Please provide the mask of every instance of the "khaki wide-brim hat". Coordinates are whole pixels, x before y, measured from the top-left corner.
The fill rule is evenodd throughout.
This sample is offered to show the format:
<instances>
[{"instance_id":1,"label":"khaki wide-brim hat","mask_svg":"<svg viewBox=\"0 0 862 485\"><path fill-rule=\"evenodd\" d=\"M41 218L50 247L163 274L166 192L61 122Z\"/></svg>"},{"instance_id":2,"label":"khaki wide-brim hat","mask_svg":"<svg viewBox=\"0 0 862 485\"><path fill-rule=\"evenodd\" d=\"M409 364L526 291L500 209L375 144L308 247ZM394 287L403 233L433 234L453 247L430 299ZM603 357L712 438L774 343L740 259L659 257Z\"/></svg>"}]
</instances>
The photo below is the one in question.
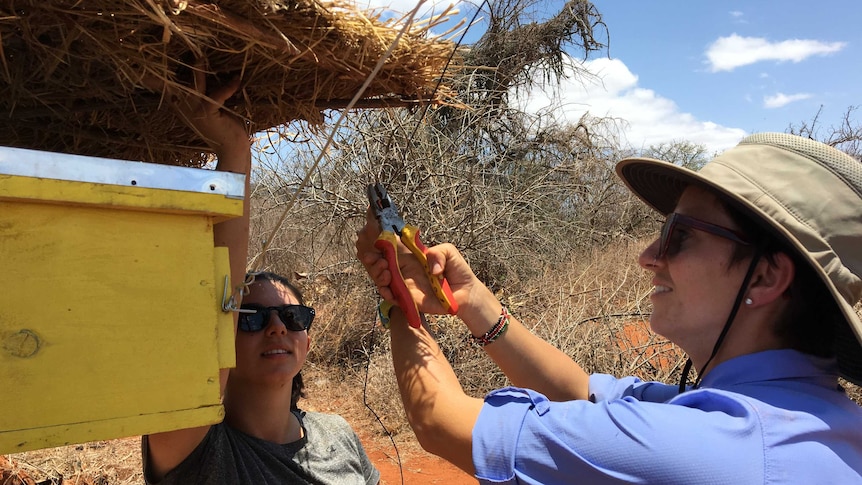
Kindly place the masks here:
<instances>
[{"instance_id":1,"label":"khaki wide-brim hat","mask_svg":"<svg viewBox=\"0 0 862 485\"><path fill-rule=\"evenodd\" d=\"M862 163L834 148L809 139L782 133L764 133L748 136L737 145L714 159L697 172L659 160L640 158L625 159L617 164L616 171L629 188L650 206L665 215L673 211L685 187L695 184L711 189L789 242L814 269L831 293L844 315L846 325L840 326L835 346L840 374L853 383L862 385L862 323L853 306L862 298Z\"/></svg>"}]
</instances>

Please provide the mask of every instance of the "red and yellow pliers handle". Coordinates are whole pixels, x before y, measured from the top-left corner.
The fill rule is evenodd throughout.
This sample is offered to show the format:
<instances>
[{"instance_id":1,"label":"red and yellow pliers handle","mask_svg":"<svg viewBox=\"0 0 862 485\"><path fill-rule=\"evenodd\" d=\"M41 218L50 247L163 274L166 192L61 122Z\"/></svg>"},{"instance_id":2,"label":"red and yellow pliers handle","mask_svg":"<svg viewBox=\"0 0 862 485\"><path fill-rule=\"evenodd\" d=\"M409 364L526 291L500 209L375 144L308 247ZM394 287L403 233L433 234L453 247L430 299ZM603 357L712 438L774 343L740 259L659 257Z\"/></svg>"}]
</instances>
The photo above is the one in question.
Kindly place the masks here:
<instances>
[{"instance_id":1,"label":"red and yellow pliers handle","mask_svg":"<svg viewBox=\"0 0 862 485\"><path fill-rule=\"evenodd\" d=\"M421 325L421 318L419 314L418 307L413 299L400 271L398 259L398 237L393 231L383 230L373 245L382 252L387 261L392 276L389 286L396 300L397 305L403 310L411 327L419 328Z\"/></svg>"},{"instance_id":2,"label":"red and yellow pliers handle","mask_svg":"<svg viewBox=\"0 0 862 485\"><path fill-rule=\"evenodd\" d=\"M420 229L406 223L402 230L401 239L423 266L425 272L438 299L446 312L453 315L457 313L458 309L458 305L454 298L448 282L444 277L432 274L427 257L428 248L421 241L419 235Z\"/></svg>"},{"instance_id":3,"label":"red and yellow pliers handle","mask_svg":"<svg viewBox=\"0 0 862 485\"><path fill-rule=\"evenodd\" d=\"M398 235L388 230L383 230L375 242L374 246L383 252L384 256L388 263L392 277L389 287L395 297L396 302L405 314L409 325L415 328L419 328L422 322L418 306L413 299L401 273L398 258ZM428 264L427 255L428 248L419 239L419 228L405 224L400 239L408 248L422 265L435 293L435 294L447 313L453 314L457 313L458 307L448 283L442 276L433 275Z\"/></svg>"},{"instance_id":4,"label":"red and yellow pliers handle","mask_svg":"<svg viewBox=\"0 0 862 485\"><path fill-rule=\"evenodd\" d=\"M405 314L410 325L416 328L421 326L421 315L401 272L398 257L398 243L399 239L407 247L422 265L437 298L447 313L456 314L459 309L448 283L443 277L432 274L427 259L428 248L421 242L418 228L405 223L401 217L395 204L388 195L382 184L377 183L368 186L368 195L371 208L380 223L381 233L373 245L383 253L388 263L392 278L389 286L399 306Z\"/></svg>"}]
</instances>

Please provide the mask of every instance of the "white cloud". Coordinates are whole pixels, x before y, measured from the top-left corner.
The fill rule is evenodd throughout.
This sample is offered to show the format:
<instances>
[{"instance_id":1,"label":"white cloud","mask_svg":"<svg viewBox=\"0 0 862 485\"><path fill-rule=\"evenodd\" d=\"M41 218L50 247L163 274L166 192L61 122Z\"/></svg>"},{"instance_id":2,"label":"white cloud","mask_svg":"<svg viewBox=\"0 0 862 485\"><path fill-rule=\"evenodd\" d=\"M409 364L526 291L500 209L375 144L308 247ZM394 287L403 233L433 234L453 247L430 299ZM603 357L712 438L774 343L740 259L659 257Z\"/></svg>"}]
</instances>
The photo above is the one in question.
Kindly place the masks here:
<instances>
[{"instance_id":1,"label":"white cloud","mask_svg":"<svg viewBox=\"0 0 862 485\"><path fill-rule=\"evenodd\" d=\"M764 107L770 109L782 107L793 102L810 98L812 94L800 93L789 95L782 93L777 93L772 96L764 96Z\"/></svg>"},{"instance_id":2,"label":"white cloud","mask_svg":"<svg viewBox=\"0 0 862 485\"><path fill-rule=\"evenodd\" d=\"M609 117L621 119L627 122L623 132L629 143L635 148L643 148L664 142L685 140L704 145L711 151L720 151L735 145L746 135L744 129L725 127L709 121L698 120L692 114L684 112L670 99L663 97L652 90L638 86L638 79L621 60L601 58L584 62L583 66L597 76L593 78L580 78L564 80L556 95L537 89L525 96L520 96L523 107L528 112L537 113L554 106L561 106L553 111L557 118L575 123L587 112L596 117ZM581 61L573 60L576 65Z\"/></svg>"},{"instance_id":3,"label":"white cloud","mask_svg":"<svg viewBox=\"0 0 862 485\"><path fill-rule=\"evenodd\" d=\"M426 0L419 8L414 18L414 22L422 19L426 20L446 12L446 16L434 22L428 32L432 36L444 35L451 40L465 30L464 25L457 29L459 21L463 21L463 12L460 8L462 2L458 0ZM402 22L406 20L408 15L419 4L418 0L355 0L353 5L360 10L372 12L379 15L382 20Z\"/></svg>"},{"instance_id":4,"label":"white cloud","mask_svg":"<svg viewBox=\"0 0 862 485\"><path fill-rule=\"evenodd\" d=\"M825 42L814 40L793 39L777 42L771 42L763 38L749 37L743 37L733 33L730 37L720 37L708 47L706 52L707 62L712 72L731 71L737 68L763 61L786 61L799 62L811 56L832 54L841 50L848 44L844 42Z\"/></svg>"},{"instance_id":5,"label":"white cloud","mask_svg":"<svg viewBox=\"0 0 862 485\"><path fill-rule=\"evenodd\" d=\"M746 24L749 22L745 18L744 12L736 10L728 12L732 19L733 24Z\"/></svg>"}]
</instances>

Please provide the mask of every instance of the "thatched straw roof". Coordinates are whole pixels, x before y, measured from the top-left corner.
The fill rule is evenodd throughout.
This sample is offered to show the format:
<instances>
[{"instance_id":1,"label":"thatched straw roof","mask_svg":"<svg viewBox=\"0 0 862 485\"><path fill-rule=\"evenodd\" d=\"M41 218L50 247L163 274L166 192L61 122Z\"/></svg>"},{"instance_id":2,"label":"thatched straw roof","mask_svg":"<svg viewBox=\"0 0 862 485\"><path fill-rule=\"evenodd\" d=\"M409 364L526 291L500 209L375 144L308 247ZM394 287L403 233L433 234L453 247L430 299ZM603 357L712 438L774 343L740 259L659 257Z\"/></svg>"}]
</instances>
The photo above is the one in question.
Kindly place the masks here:
<instances>
[{"instance_id":1,"label":"thatched straw roof","mask_svg":"<svg viewBox=\"0 0 862 485\"><path fill-rule=\"evenodd\" d=\"M208 87L241 76L241 89L225 106L247 119L251 133L296 120L320 123L322 109L343 107L353 97L402 27L359 12L349 4L311 0L53 0L0 0L0 145L88 155L196 166L206 160L205 143L180 121L164 101L163 93L146 88L153 77L178 85L188 85L195 59L204 58L208 61ZM406 106L449 99L449 88L435 89L455 45L426 35L435 21L411 27L364 95L362 106Z\"/></svg>"}]
</instances>

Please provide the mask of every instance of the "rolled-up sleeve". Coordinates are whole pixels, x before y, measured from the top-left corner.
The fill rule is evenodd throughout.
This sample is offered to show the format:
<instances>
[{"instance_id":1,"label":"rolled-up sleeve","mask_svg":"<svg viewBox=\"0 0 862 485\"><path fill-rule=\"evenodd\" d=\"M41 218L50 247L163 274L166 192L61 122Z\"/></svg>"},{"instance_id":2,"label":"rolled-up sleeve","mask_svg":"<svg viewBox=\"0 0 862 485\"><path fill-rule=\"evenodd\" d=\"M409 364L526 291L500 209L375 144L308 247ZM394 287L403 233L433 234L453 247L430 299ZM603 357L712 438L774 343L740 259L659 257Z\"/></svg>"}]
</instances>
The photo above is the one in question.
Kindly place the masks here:
<instances>
[{"instance_id":1,"label":"rolled-up sleeve","mask_svg":"<svg viewBox=\"0 0 862 485\"><path fill-rule=\"evenodd\" d=\"M477 472L477 478L484 479L490 483L507 483L514 479L514 461L518 444L518 437L526 415L534 410L547 407L547 399L542 395L529 390L513 388L505 388L493 392L486 397L484 407L474 427L473 442L473 459ZM485 412L485 408L490 408L493 412ZM477 429L484 431L476 434ZM484 470L480 477L479 470Z\"/></svg>"},{"instance_id":2,"label":"rolled-up sleeve","mask_svg":"<svg viewBox=\"0 0 862 485\"><path fill-rule=\"evenodd\" d=\"M540 393L519 388L507 388L489 393L473 430L473 460L480 483L523 483L536 484L561 483L750 483L752 476L762 476L763 452L759 421L752 411L735 400L712 396L708 411L679 405L639 401L632 395L642 391L658 393L661 389L637 389L637 382L608 382L611 387L597 386L599 401L552 402Z\"/></svg>"}]
</instances>

